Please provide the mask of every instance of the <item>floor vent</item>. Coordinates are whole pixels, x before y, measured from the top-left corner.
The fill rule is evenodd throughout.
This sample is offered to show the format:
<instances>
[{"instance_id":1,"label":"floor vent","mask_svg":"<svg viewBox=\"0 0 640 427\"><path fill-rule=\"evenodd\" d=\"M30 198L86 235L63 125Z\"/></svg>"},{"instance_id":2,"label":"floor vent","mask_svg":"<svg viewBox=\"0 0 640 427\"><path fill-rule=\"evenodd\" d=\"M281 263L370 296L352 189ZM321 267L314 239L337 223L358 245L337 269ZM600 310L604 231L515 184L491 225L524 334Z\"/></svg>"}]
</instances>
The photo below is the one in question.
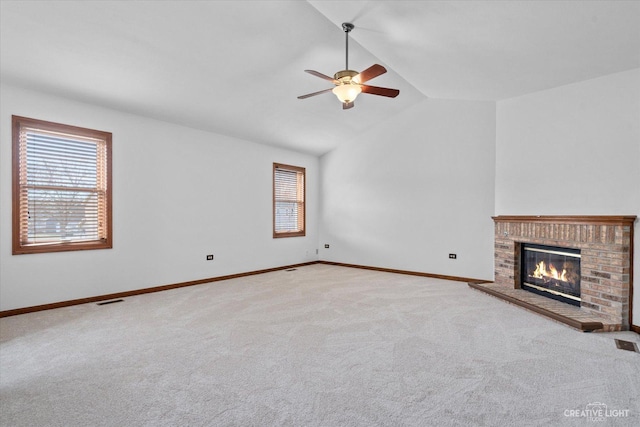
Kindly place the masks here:
<instances>
[{"instance_id":1,"label":"floor vent","mask_svg":"<svg viewBox=\"0 0 640 427\"><path fill-rule=\"evenodd\" d=\"M638 347L634 342L627 341L623 340L615 339L616 345L618 349L626 350L628 351L639 352Z\"/></svg>"},{"instance_id":2,"label":"floor vent","mask_svg":"<svg viewBox=\"0 0 640 427\"><path fill-rule=\"evenodd\" d=\"M97 303L97 305L104 305L116 303L121 302L124 300L122 299L119 299L115 300L105 301Z\"/></svg>"}]
</instances>

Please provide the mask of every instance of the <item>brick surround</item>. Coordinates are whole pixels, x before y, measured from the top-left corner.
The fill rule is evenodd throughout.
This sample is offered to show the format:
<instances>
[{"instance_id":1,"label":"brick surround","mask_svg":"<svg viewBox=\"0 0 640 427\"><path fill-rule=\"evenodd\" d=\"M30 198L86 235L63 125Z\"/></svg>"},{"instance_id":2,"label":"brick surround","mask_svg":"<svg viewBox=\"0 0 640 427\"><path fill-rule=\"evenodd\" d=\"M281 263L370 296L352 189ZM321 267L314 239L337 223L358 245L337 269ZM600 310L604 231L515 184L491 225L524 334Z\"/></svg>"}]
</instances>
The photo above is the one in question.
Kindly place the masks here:
<instances>
[{"instance_id":1,"label":"brick surround","mask_svg":"<svg viewBox=\"0 0 640 427\"><path fill-rule=\"evenodd\" d=\"M520 248L522 243L530 243L562 247L577 248L581 250L581 310L597 315L605 320L607 330L629 330L632 307L633 277L633 232L636 216L498 216L493 218L495 226L495 283L513 288L520 288Z\"/></svg>"}]
</instances>

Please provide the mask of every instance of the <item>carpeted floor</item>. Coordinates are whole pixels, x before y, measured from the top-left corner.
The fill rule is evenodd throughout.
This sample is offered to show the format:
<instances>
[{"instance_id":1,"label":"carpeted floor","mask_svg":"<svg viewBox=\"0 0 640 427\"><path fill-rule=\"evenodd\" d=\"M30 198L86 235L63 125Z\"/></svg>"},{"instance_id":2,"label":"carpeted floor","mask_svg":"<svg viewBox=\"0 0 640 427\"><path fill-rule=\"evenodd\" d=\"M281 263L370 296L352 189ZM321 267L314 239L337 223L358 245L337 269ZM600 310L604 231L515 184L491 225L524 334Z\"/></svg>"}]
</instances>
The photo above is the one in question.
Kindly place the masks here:
<instances>
[{"instance_id":1,"label":"carpeted floor","mask_svg":"<svg viewBox=\"0 0 640 427\"><path fill-rule=\"evenodd\" d=\"M317 264L300 268L127 298L123 302L101 306L89 304L0 319L0 420L2 426L472 426L597 425L640 426L640 354L617 349L613 338L640 343L640 336L632 332L586 334L468 288L464 283ZM603 416L592 421L587 415Z\"/></svg>"}]
</instances>

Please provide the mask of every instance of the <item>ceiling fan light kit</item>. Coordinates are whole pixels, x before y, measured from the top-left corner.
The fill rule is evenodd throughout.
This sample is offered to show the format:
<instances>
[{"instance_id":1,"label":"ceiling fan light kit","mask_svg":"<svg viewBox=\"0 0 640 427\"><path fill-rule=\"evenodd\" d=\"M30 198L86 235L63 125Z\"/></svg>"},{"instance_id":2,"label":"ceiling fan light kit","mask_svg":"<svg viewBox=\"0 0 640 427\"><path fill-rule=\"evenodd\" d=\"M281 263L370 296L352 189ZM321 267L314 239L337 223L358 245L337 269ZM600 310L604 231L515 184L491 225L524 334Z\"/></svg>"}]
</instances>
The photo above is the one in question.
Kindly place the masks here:
<instances>
[{"instance_id":1,"label":"ceiling fan light kit","mask_svg":"<svg viewBox=\"0 0 640 427\"><path fill-rule=\"evenodd\" d=\"M344 70L335 74L334 77L339 83L332 91L342 103L348 104L353 102L362 91L360 85L353 81L353 78L359 74L357 71L349 70Z\"/></svg>"},{"instance_id":2,"label":"ceiling fan light kit","mask_svg":"<svg viewBox=\"0 0 640 427\"><path fill-rule=\"evenodd\" d=\"M356 98L361 92L382 96L394 98L399 94L399 90L365 85L363 83L387 72L387 70L379 64L375 64L360 73L349 69L348 64L348 37L349 33L355 26L350 23L343 23L342 27L345 33L346 39L346 45L345 54L346 60L345 69L335 73L333 78L313 70L304 70L308 73L332 82L336 86L332 89L327 89L297 97L303 99L330 91L335 94L342 104L342 109L348 109L353 107Z\"/></svg>"}]
</instances>

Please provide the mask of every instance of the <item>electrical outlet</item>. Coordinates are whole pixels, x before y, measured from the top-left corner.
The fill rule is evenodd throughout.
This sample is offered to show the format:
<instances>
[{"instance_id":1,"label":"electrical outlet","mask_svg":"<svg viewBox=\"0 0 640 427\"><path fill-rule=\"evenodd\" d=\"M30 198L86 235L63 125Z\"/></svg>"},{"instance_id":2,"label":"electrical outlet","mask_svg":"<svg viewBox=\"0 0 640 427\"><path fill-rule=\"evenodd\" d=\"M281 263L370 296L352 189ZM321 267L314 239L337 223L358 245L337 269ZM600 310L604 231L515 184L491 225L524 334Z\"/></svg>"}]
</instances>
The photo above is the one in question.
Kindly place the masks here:
<instances>
[{"instance_id":1,"label":"electrical outlet","mask_svg":"<svg viewBox=\"0 0 640 427\"><path fill-rule=\"evenodd\" d=\"M325 244L324 247L325 249L329 249L330 247L330 245L329 244Z\"/></svg>"},{"instance_id":2,"label":"electrical outlet","mask_svg":"<svg viewBox=\"0 0 640 427\"><path fill-rule=\"evenodd\" d=\"M457 259L457 254L451 253L449 255L449 259Z\"/></svg>"},{"instance_id":3,"label":"electrical outlet","mask_svg":"<svg viewBox=\"0 0 640 427\"><path fill-rule=\"evenodd\" d=\"M211 254L206 256L206 260L211 261L209 260L214 260L214 255Z\"/></svg>"}]
</instances>

